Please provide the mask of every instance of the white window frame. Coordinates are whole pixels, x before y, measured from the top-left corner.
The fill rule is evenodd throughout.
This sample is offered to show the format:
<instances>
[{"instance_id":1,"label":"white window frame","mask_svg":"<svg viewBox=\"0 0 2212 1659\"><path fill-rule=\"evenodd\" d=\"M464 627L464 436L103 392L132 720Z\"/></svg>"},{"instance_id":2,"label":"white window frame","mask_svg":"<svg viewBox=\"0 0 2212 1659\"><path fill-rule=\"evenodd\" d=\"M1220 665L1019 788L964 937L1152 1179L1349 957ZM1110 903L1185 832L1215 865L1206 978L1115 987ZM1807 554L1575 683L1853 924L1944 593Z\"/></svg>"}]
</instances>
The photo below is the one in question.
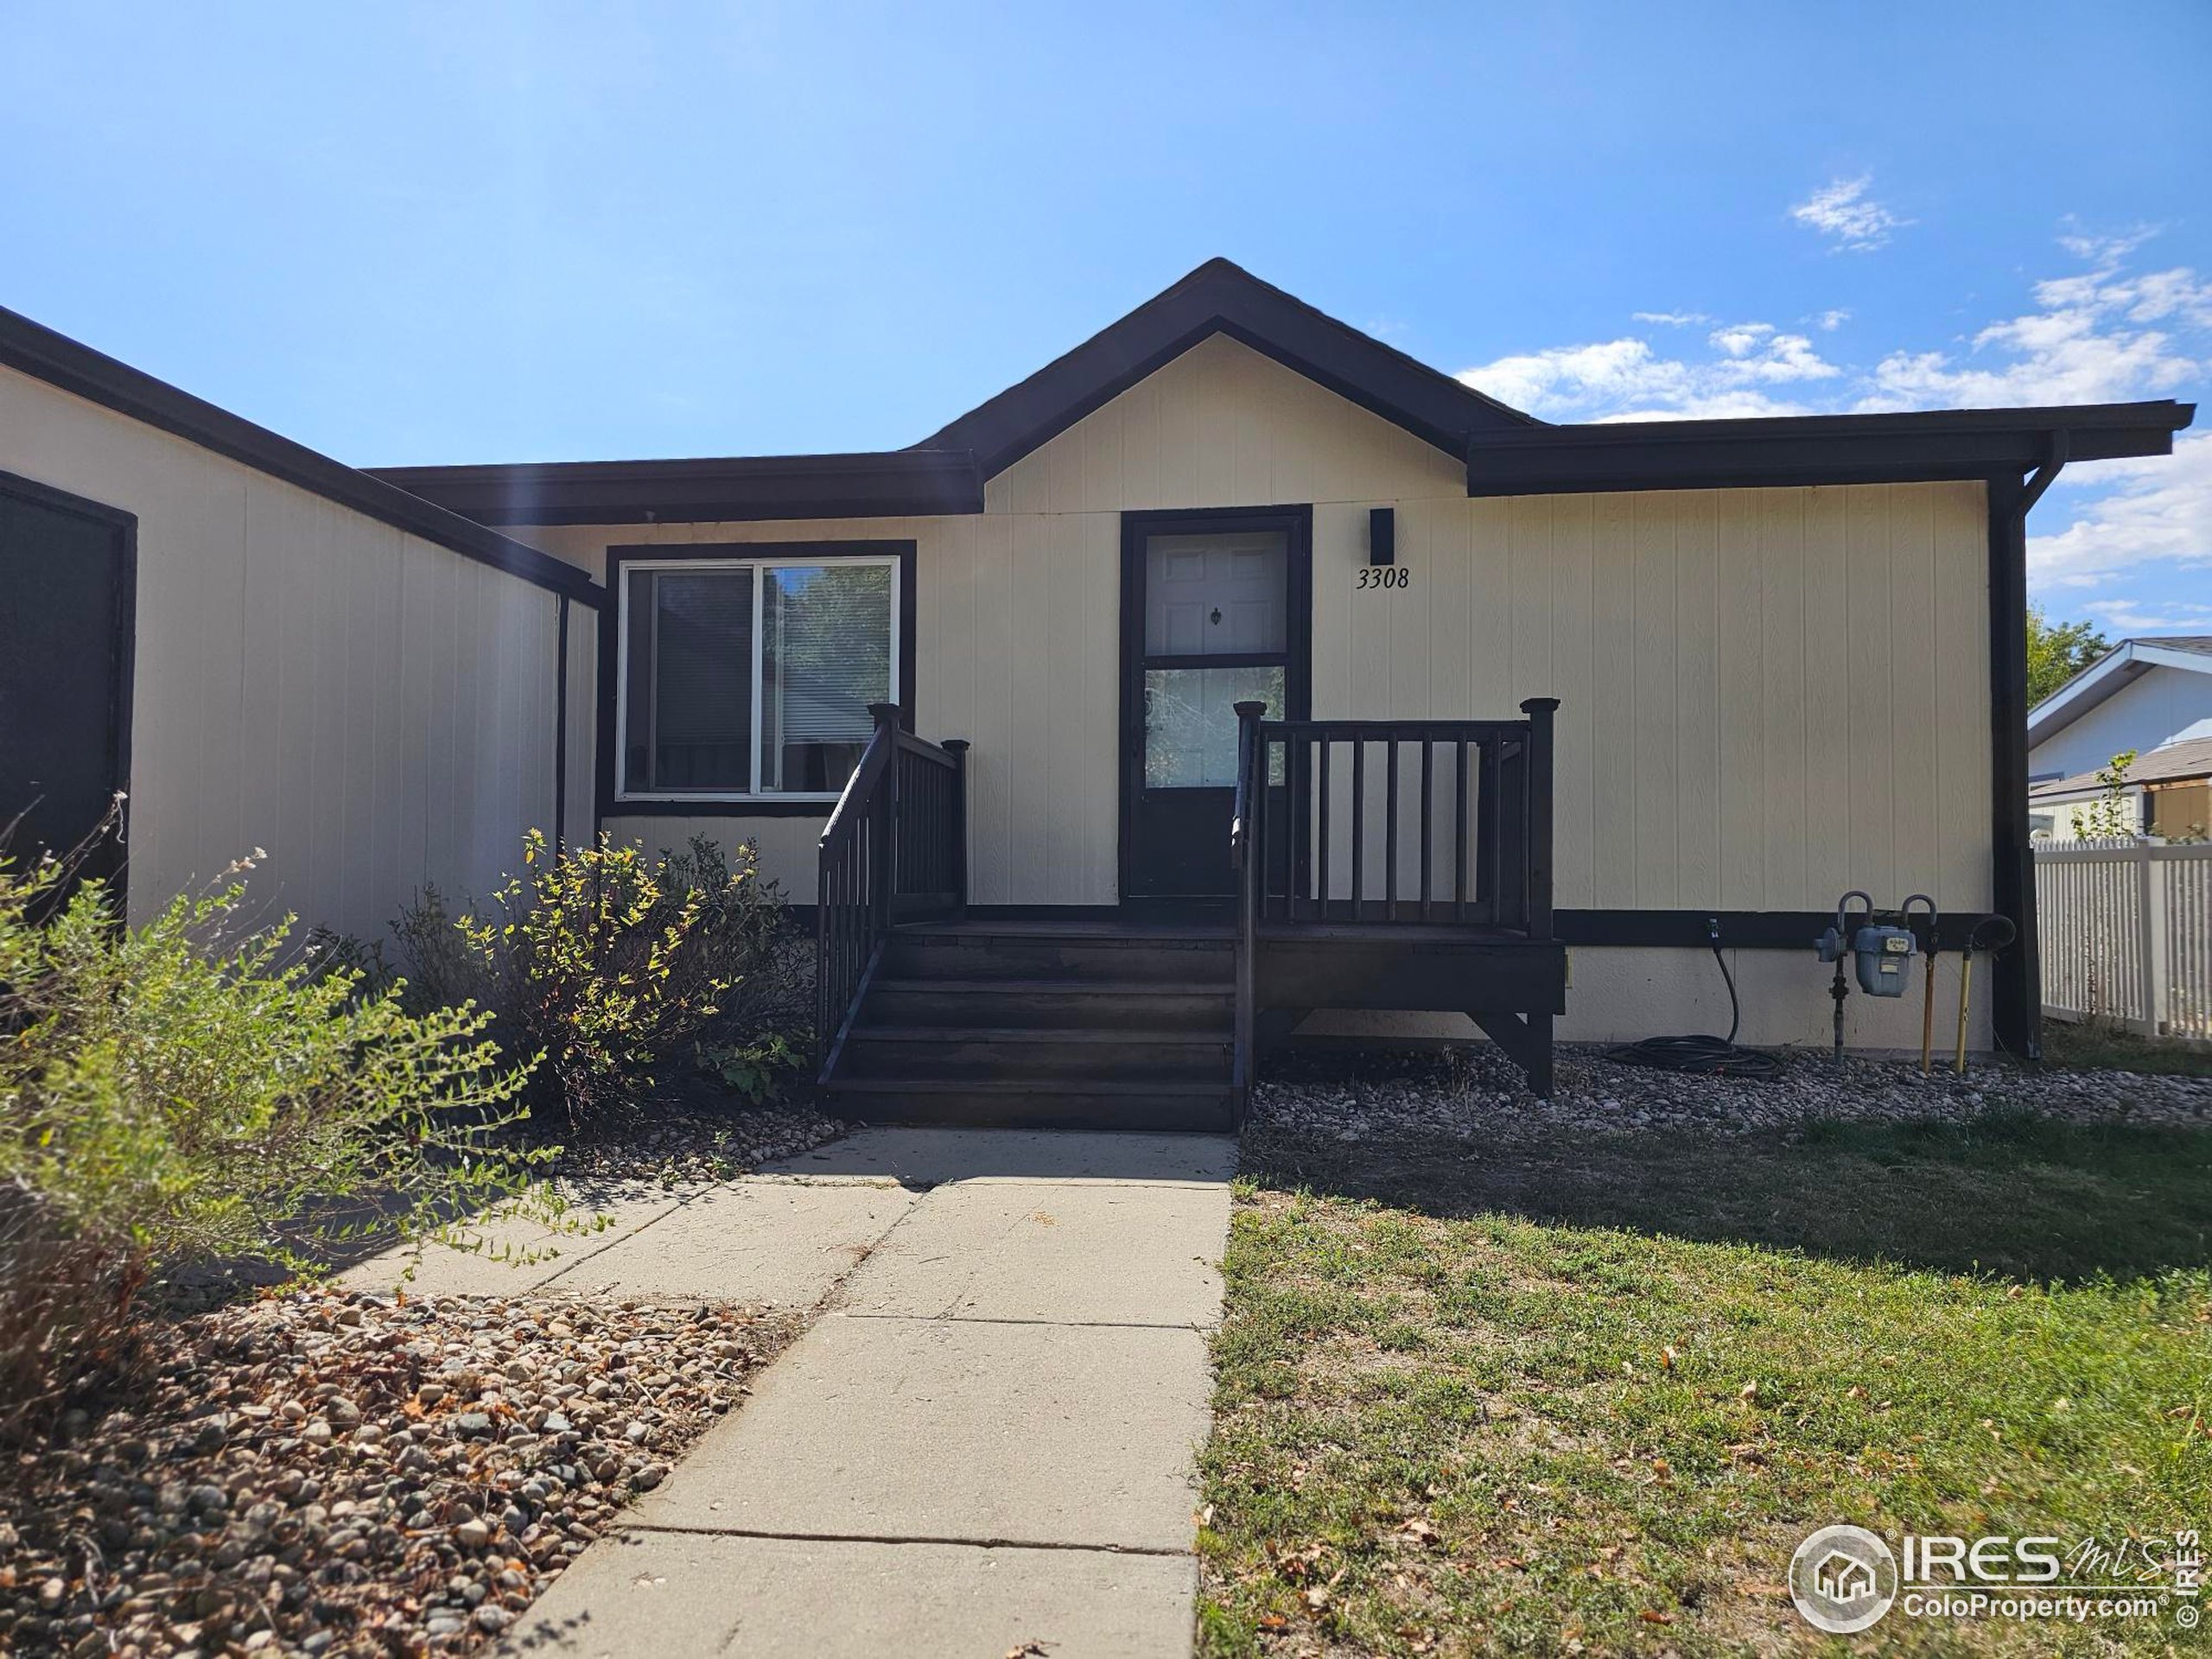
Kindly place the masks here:
<instances>
[{"instance_id":1,"label":"white window frame","mask_svg":"<svg viewBox=\"0 0 2212 1659\"><path fill-rule=\"evenodd\" d=\"M842 792L760 791L765 654L764 616L766 584L760 573L779 569L818 569L832 565L881 567L890 570L888 685L886 696L895 700L902 680L902 561L899 555L849 554L829 550L816 556L780 552L766 556L624 559L618 567L615 740L616 802L723 804L835 803ZM630 576L638 572L709 573L743 569L753 571L751 673L753 688L749 774L754 787L744 791L644 791L627 788Z\"/></svg>"}]
</instances>

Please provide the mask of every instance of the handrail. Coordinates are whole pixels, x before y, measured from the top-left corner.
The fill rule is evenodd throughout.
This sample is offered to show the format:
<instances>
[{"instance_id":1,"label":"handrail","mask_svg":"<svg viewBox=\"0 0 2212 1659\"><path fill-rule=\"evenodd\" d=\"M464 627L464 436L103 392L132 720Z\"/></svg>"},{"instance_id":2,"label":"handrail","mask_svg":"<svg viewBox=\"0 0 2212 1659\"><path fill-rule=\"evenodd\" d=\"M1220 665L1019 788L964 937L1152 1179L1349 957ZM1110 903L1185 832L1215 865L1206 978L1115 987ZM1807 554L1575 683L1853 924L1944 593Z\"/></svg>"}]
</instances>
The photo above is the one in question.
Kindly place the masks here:
<instances>
[{"instance_id":1,"label":"handrail","mask_svg":"<svg viewBox=\"0 0 2212 1659\"><path fill-rule=\"evenodd\" d=\"M1264 719L1264 704L1242 702L1230 852L1237 889L1234 1072L1240 1109L1255 1077L1256 963L1260 935L1274 925L1447 925L1506 930L1535 941L1551 941L1554 927L1552 860L1555 698L1528 698L1520 721ZM1335 771L1336 751L1349 747L1349 767ZM1370 769L1370 753L1380 747L1380 779Z\"/></svg>"},{"instance_id":2,"label":"handrail","mask_svg":"<svg viewBox=\"0 0 2212 1659\"><path fill-rule=\"evenodd\" d=\"M1234 953L1235 998L1232 1058L1232 1113L1240 1125L1249 1098L1255 1027L1255 928L1262 871L1253 849L1256 811L1264 798L1255 763L1259 723L1267 708L1263 701L1242 701L1232 705L1239 722L1236 785L1230 829L1230 866L1238 887L1238 923Z\"/></svg>"},{"instance_id":3,"label":"handrail","mask_svg":"<svg viewBox=\"0 0 2212 1659\"><path fill-rule=\"evenodd\" d=\"M900 728L897 704L869 704L875 728L822 831L817 845L817 986L814 1055L817 1083L828 1082L877 969L884 941L897 921L961 913L966 905L965 741L931 744Z\"/></svg>"}]
</instances>

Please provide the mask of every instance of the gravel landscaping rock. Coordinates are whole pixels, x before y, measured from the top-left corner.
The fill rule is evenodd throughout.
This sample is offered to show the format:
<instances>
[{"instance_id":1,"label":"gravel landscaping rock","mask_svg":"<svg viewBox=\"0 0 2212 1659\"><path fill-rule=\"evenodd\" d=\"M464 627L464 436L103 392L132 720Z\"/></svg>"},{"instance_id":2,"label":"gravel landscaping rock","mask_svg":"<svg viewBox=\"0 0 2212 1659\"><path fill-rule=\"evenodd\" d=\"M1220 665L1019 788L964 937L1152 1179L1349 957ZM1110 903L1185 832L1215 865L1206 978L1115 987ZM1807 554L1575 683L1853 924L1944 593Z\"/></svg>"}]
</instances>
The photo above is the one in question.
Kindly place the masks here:
<instances>
[{"instance_id":1,"label":"gravel landscaping rock","mask_svg":"<svg viewBox=\"0 0 2212 1659\"><path fill-rule=\"evenodd\" d=\"M576 1183L652 1180L666 1186L732 1179L773 1161L794 1156L850 1133L853 1126L798 1103L751 1109L732 1108L725 1096L702 1098L673 1090L589 1130L564 1136L564 1150L550 1173Z\"/></svg>"},{"instance_id":2,"label":"gravel landscaping rock","mask_svg":"<svg viewBox=\"0 0 2212 1659\"><path fill-rule=\"evenodd\" d=\"M798 1331L797 1317L598 1299L393 1299L306 1290L176 1321L159 1334L166 1362L143 1398L98 1419L73 1410L52 1445L22 1452L0 1475L0 1652L125 1656L465 1653L487 1643L716 1417L747 1392L746 1380Z\"/></svg>"},{"instance_id":3,"label":"gravel landscaping rock","mask_svg":"<svg viewBox=\"0 0 2212 1659\"><path fill-rule=\"evenodd\" d=\"M2037 1068L2004 1065L1972 1065L1962 1077L1943 1069L1923 1079L1916 1064L1847 1058L1841 1067L1811 1055L1785 1058L1783 1076L1772 1081L1719 1078L1633 1066L1607 1058L1604 1047L1562 1045L1558 1051L1555 1096L1547 1103L1527 1094L1518 1070L1489 1045L1471 1045L1439 1055L1290 1055L1255 1089L1244 1130L1248 1155L1255 1137L1354 1141L1411 1135L1511 1141L1544 1141L1594 1131L1686 1130L1737 1135L1795 1128L1811 1120L1967 1122L1993 1110L2032 1113L2081 1123L2133 1123L2212 1128L2212 1077Z\"/></svg>"}]
</instances>

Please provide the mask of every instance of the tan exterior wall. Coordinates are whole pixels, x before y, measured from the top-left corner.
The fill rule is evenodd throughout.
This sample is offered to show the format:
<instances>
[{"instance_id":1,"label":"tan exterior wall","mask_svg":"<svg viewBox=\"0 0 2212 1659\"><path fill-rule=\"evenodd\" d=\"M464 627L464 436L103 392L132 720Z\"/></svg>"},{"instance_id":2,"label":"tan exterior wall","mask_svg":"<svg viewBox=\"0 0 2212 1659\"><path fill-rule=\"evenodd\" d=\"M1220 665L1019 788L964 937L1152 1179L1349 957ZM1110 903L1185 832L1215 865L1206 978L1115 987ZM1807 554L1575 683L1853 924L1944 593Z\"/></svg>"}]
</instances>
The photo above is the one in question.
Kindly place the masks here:
<instances>
[{"instance_id":1,"label":"tan exterior wall","mask_svg":"<svg viewBox=\"0 0 2212 1659\"><path fill-rule=\"evenodd\" d=\"M1881 486L1469 500L1460 463L1234 341L1215 336L989 481L983 515L914 519L552 528L518 534L602 578L608 544L893 538L918 543L918 726L925 736L970 738L972 896L980 904L1109 904L1116 899L1119 513L1147 508L1314 505L1314 712L1339 717L1511 717L1524 696L1560 696L1557 902L1575 908L1824 909L1847 887L1870 887L1883 902L1925 890L1947 911L1989 904L1989 734L1984 505L1980 485ZM817 819L714 820L709 833L759 835L766 868L799 897L811 893ZM1408 588L1357 589L1370 505L1395 505ZM610 827L657 845L683 838L690 821L613 817Z\"/></svg>"},{"instance_id":2,"label":"tan exterior wall","mask_svg":"<svg viewBox=\"0 0 2212 1659\"><path fill-rule=\"evenodd\" d=\"M136 920L258 845L270 855L253 888L257 907L373 938L425 880L458 894L487 893L517 857L524 829L553 824L557 602L556 594L13 371L0 369L0 468L135 514L138 521L129 855L130 909ZM595 634L592 611L575 605L571 613L569 825L589 826Z\"/></svg>"},{"instance_id":3,"label":"tan exterior wall","mask_svg":"<svg viewBox=\"0 0 2212 1659\"><path fill-rule=\"evenodd\" d=\"M1617 1043L1669 1033L1726 1033L1732 1017L1727 989L1709 950L1665 947L1576 946L1570 950L1567 1010L1554 1033L1562 1042ZM1832 968L1818 962L1808 941L1803 952L1762 949L1725 952L1737 987L1740 1013L1739 1041L1748 1046L1827 1052L1832 1041L1833 1004L1827 992ZM1886 1052L1917 1056L1921 1038L1924 960L1916 958L1906 996L1885 1000L1853 993L1846 1004L1846 1044L1854 1056ZM1471 1021L1461 1014L1321 1010L1300 1024L1300 1037L1354 1036L1465 1041L1481 1039ZM1947 1057L1955 1046L1960 958L1955 954L1938 957L1934 1027L1935 1052ZM1973 1056L1992 1052L1989 963L1976 959L1967 1045Z\"/></svg>"}]
</instances>

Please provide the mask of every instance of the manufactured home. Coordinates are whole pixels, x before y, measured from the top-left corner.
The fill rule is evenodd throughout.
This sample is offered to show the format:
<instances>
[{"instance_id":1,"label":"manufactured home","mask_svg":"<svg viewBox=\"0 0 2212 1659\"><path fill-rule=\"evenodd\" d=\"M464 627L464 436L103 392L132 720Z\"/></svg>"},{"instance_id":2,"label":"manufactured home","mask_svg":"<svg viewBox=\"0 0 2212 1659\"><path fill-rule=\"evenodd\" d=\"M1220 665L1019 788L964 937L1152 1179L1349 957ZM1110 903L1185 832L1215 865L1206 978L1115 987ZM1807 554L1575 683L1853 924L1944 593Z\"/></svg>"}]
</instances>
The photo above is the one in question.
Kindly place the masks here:
<instances>
[{"instance_id":1,"label":"manufactured home","mask_svg":"<svg viewBox=\"0 0 2212 1659\"><path fill-rule=\"evenodd\" d=\"M1297 1036L1493 1038L1548 1087L1552 1042L1727 1028L1756 1045L1823 1043L1831 1007L1811 943L1846 889L1932 896L1947 950L1992 913L2012 919L2024 943L1998 958L1977 1040L2031 1053L2037 1042L2023 640L2024 514L2067 461L2165 454L2193 410L2177 403L1574 427L1538 422L1217 260L908 449L846 454L383 469L340 468L17 319L0 332L1 491L111 528L129 605L101 626L92 599L67 626L109 642L105 779L130 784L133 907L259 842L295 908L368 931L417 880L478 887L526 826L676 846L695 833L748 842L818 929L823 1085L848 1114L1201 1125L1230 1114L1274 1045ZM1858 997L1847 1010L1854 1044L1910 1046L1918 1007ZM0 548L18 593L75 544L10 534ZM89 697L97 653L73 654Z\"/></svg>"},{"instance_id":2,"label":"manufactured home","mask_svg":"<svg viewBox=\"0 0 2212 1659\"><path fill-rule=\"evenodd\" d=\"M2031 834L2038 839L2072 840L2083 834L2083 823L2112 816L2101 807L2108 788L2101 777L2122 753L2136 757L2121 772L2122 815L2142 834L2173 840L2202 840L2212 824L2212 636L2159 636L2124 639L2029 710Z\"/></svg>"}]
</instances>

